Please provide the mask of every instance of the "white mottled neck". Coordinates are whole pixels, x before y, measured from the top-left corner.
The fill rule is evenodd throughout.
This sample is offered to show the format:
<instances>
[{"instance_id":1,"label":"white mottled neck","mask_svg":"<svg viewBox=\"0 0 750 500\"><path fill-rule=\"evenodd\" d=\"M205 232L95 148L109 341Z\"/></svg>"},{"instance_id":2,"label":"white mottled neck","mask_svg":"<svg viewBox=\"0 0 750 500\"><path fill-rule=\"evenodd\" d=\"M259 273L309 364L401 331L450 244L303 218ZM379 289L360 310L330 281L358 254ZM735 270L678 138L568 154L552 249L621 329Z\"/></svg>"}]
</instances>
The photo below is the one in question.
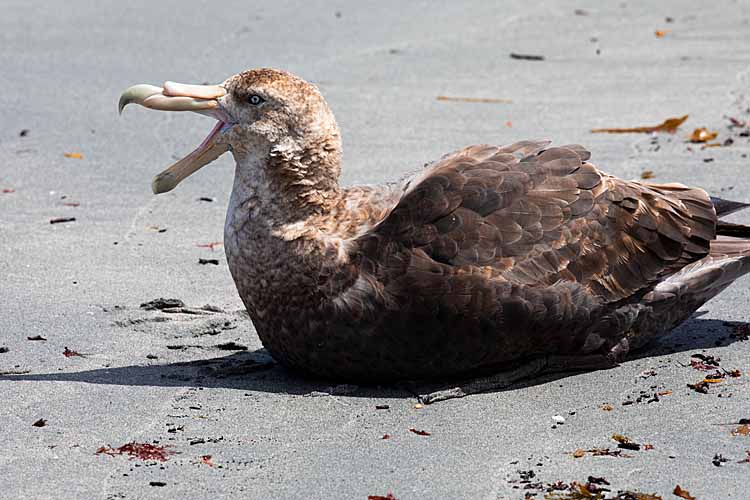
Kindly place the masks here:
<instances>
[{"instance_id":1,"label":"white mottled neck","mask_svg":"<svg viewBox=\"0 0 750 500\"><path fill-rule=\"evenodd\" d=\"M293 205L282 201L282 196L293 196L274 175L273 166L256 156L237 156L237 161L234 182L226 217L224 232L224 242L228 265L240 295L254 320L262 319L271 305L267 303L268 297L276 297L282 290L285 296L298 295L313 296L315 291L308 288L315 284L303 277L318 276L322 266L341 265L346 260L341 239L332 237L315 226L320 214L293 209ZM290 282L299 282L292 290L288 289Z\"/></svg>"}]
</instances>

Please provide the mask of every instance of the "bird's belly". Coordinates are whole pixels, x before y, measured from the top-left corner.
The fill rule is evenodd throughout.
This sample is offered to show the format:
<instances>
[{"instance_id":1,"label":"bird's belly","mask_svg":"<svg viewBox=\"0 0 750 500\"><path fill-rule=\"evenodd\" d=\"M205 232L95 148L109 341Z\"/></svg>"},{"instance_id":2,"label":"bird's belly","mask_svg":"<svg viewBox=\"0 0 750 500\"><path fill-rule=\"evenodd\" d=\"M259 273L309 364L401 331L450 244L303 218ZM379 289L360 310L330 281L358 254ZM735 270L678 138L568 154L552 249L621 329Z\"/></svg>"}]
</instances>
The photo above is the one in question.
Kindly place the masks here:
<instances>
[{"instance_id":1,"label":"bird's belly","mask_svg":"<svg viewBox=\"0 0 750 500\"><path fill-rule=\"evenodd\" d=\"M559 346L554 343L540 343L538 333L504 327L492 321L460 317L434 316L430 317L383 311L377 316L356 321L352 318L332 318L329 311L294 310L282 307L263 318L254 317L253 321L261 341L275 359L288 367L328 378L344 381L362 381L377 382L447 378L503 370L524 359L559 351Z\"/></svg>"}]
</instances>

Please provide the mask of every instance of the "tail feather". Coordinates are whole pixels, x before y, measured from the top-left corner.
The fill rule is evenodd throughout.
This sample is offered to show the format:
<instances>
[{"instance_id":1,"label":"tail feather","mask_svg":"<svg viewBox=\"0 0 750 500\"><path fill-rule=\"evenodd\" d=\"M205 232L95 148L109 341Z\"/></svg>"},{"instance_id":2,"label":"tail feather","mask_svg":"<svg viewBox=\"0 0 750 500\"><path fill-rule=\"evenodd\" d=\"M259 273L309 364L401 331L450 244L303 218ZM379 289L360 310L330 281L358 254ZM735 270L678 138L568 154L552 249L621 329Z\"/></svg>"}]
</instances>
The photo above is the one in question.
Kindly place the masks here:
<instances>
[{"instance_id":1,"label":"tail feather","mask_svg":"<svg viewBox=\"0 0 750 500\"><path fill-rule=\"evenodd\" d=\"M723 221L717 221L716 234L722 236L728 236L738 238L750 238L750 226L740 224L736 224Z\"/></svg>"},{"instance_id":2,"label":"tail feather","mask_svg":"<svg viewBox=\"0 0 750 500\"><path fill-rule=\"evenodd\" d=\"M717 216L720 217L727 215L746 208L750 206L750 204L728 200L717 197L710 196L710 199L715 209Z\"/></svg>"}]
</instances>

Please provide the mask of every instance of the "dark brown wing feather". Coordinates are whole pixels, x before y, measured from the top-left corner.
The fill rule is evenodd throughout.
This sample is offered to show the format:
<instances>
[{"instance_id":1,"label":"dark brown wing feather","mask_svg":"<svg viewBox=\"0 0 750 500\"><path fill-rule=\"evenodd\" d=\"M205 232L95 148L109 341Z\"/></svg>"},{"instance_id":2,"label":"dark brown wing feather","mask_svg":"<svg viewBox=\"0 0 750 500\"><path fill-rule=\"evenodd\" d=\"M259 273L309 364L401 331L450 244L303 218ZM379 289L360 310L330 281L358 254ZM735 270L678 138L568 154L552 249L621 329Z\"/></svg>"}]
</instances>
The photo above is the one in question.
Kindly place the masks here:
<instances>
[{"instance_id":1,"label":"dark brown wing feather","mask_svg":"<svg viewBox=\"0 0 750 500\"><path fill-rule=\"evenodd\" d=\"M655 283L707 255L716 231L716 214L707 193L679 185L656 185L621 180L598 171L588 160L591 154L579 145L547 148L545 142L522 142L503 147L482 145L469 147L447 156L424 170L406 184L402 198L382 222L355 241L364 270L385 285L404 286L404 275L420 271L420 282L411 281L411 293L418 296L452 296L454 308L471 308L477 313L482 298L471 295L482 288L472 285L479 279L530 287L558 287L562 281L578 285L600 304L615 303L646 293Z\"/></svg>"}]
</instances>

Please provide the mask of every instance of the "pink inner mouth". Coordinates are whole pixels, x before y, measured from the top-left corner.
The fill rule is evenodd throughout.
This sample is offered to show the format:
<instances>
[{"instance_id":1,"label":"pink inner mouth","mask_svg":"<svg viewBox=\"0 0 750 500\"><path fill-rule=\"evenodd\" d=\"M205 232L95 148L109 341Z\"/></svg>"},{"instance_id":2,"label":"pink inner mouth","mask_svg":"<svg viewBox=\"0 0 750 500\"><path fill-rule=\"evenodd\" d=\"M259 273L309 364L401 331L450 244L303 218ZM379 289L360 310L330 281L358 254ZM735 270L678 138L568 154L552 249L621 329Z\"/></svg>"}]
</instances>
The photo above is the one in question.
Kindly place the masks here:
<instances>
[{"instance_id":1,"label":"pink inner mouth","mask_svg":"<svg viewBox=\"0 0 750 500\"><path fill-rule=\"evenodd\" d=\"M225 126L228 128L228 124L222 121L218 121L212 129L207 136L196 149L197 150L203 149L205 147L223 130Z\"/></svg>"}]
</instances>

